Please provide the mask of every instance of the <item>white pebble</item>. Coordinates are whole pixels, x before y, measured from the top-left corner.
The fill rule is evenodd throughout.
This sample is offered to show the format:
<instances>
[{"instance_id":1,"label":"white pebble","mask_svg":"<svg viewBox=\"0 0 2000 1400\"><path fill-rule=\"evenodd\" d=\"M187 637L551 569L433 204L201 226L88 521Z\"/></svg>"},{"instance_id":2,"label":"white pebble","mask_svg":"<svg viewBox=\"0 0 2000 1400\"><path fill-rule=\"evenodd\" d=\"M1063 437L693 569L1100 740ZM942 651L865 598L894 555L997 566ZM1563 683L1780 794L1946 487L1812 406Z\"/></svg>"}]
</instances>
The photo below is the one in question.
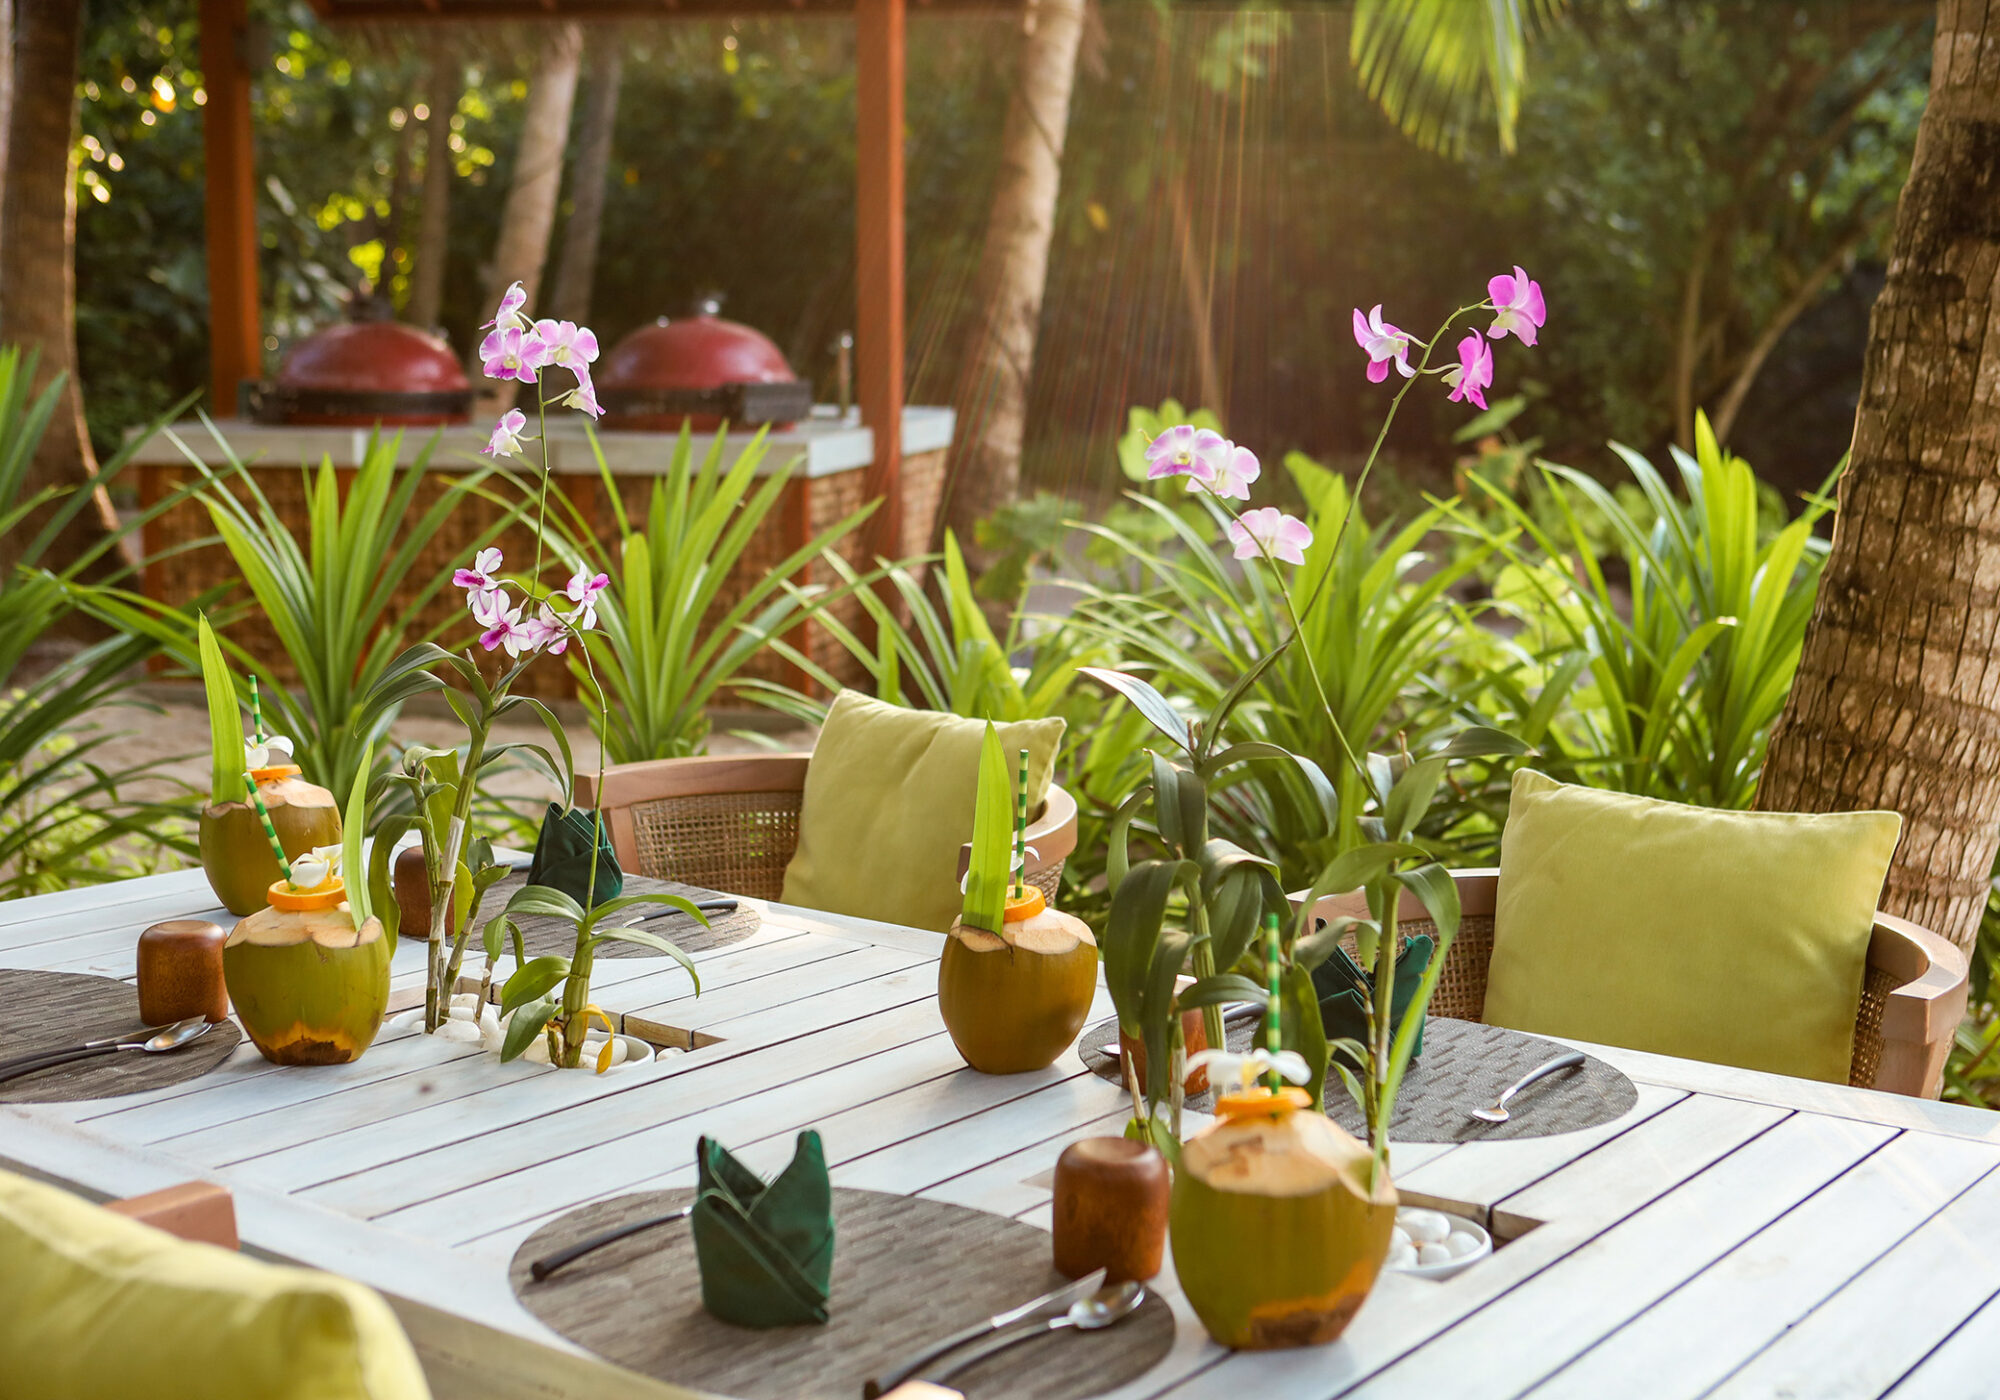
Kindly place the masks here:
<instances>
[{"instance_id":1,"label":"white pebble","mask_svg":"<svg viewBox=\"0 0 2000 1400\"><path fill-rule=\"evenodd\" d=\"M1403 1248L1414 1248L1414 1242L1403 1228L1399 1225L1392 1230L1392 1249Z\"/></svg>"},{"instance_id":2,"label":"white pebble","mask_svg":"<svg viewBox=\"0 0 2000 1400\"><path fill-rule=\"evenodd\" d=\"M1398 1223L1415 1244L1442 1243L1448 1236L1450 1229L1449 1219L1440 1212L1422 1209L1408 1209L1399 1214Z\"/></svg>"},{"instance_id":3,"label":"white pebble","mask_svg":"<svg viewBox=\"0 0 2000 1400\"><path fill-rule=\"evenodd\" d=\"M1476 1252L1481 1248L1481 1243L1477 1236L1468 1231L1455 1229L1448 1236L1443 1245L1450 1258L1463 1258Z\"/></svg>"},{"instance_id":4,"label":"white pebble","mask_svg":"<svg viewBox=\"0 0 2000 1400\"><path fill-rule=\"evenodd\" d=\"M1449 1262L1453 1256L1442 1243L1424 1243L1417 1249L1417 1259L1420 1266L1429 1266Z\"/></svg>"},{"instance_id":5,"label":"white pebble","mask_svg":"<svg viewBox=\"0 0 2000 1400\"><path fill-rule=\"evenodd\" d=\"M1407 1243L1393 1244L1386 1260L1387 1267L1394 1269L1407 1269L1417 1265L1417 1252Z\"/></svg>"},{"instance_id":6,"label":"white pebble","mask_svg":"<svg viewBox=\"0 0 2000 1400\"><path fill-rule=\"evenodd\" d=\"M440 1025L435 1033L437 1040L474 1044L482 1043L482 1035L480 1027L468 1019L453 1018Z\"/></svg>"}]
</instances>

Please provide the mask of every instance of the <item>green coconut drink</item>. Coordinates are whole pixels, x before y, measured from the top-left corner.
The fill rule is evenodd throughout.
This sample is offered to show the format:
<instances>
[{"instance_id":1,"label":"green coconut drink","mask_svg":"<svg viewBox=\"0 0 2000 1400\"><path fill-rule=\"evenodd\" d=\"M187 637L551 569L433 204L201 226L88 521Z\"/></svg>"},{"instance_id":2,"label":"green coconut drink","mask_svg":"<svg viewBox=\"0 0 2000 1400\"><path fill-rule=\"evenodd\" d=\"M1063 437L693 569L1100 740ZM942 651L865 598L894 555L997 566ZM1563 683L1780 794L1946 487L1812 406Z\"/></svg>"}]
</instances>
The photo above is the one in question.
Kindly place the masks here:
<instances>
[{"instance_id":1,"label":"green coconut drink","mask_svg":"<svg viewBox=\"0 0 2000 1400\"><path fill-rule=\"evenodd\" d=\"M939 965L939 1007L955 1045L971 1067L989 1074L1019 1073L1048 1067L1075 1042L1087 1018L1097 984L1097 947L1088 926L1073 916L1048 908L1040 891L1030 887L1025 897L1008 903L1001 930L995 934L959 921L950 930Z\"/></svg>"},{"instance_id":2,"label":"green coconut drink","mask_svg":"<svg viewBox=\"0 0 2000 1400\"><path fill-rule=\"evenodd\" d=\"M225 981L238 1019L264 1058L278 1064L338 1064L357 1059L372 1043L387 1009L392 944L380 919L369 917L357 925L342 879L332 877L303 892L282 879L269 886L270 905L240 921L227 940L223 953Z\"/></svg>"},{"instance_id":3,"label":"green coconut drink","mask_svg":"<svg viewBox=\"0 0 2000 1400\"><path fill-rule=\"evenodd\" d=\"M235 684L219 642L204 616L198 622L198 639L211 732L212 758L211 794L197 824L202 867L216 896L230 912L243 917L266 907L266 889L286 877L290 861L318 848L339 843L342 829L340 813L332 793L305 780L293 762L290 739L264 735L254 676L251 685L253 736L246 745ZM277 845L265 835L266 816Z\"/></svg>"},{"instance_id":4,"label":"green coconut drink","mask_svg":"<svg viewBox=\"0 0 2000 1400\"><path fill-rule=\"evenodd\" d=\"M1020 882L1016 871L1024 867L1028 753L1022 750L1017 774L1011 774L994 726L988 722L982 746L963 911L950 930L940 959L938 999L941 1015L955 1045L971 1067L988 1074L1022 1073L1048 1067L1074 1043L1087 1017L1096 989L1097 947L1089 928L1079 919L1050 908L1040 890Z\"/></svg>"},{"instance_id":5,"label":"green coconut drink","mask_svg":"<svg viewBox=\"0 0 2000 1400\"><path fill-rule=\"evenodd\" d=\"M1276 1092L1260 1087L1218 1097L1216 1122L1184 1145L1171 1194L1170 1229L1175 1270L1188 1301L1211 1336L1224 1347L1266 1349L1321 1344L1338 1338L1365 1301L1387 1256L1396 1217L1397 1195L1385 1172L1373 1181L1370 1149L1314 1108L1307 1093L1289 1086Z\"/></svg>"},{"instance_id":6,"label":"green coconut drink","mask_svg":"<svg viewBox=\"0 0 2000 1400\"><path fill-rule=\"evenodd\" d=\"M374 916L369 873L363 865L361 832L366 828L365 796L373 752L365 752L350 796L342 843L322 845L287 861L287 873L266 888L267 906L240 920L226 941L223 953L225 983L239 1021L265 1059L284 1065L341 1064L357 1059L372 1043L387 1009L395 927ZM270 860L278 861L282 850L273 815L263 804L259 785L249 786L251 806ZM386 848L373 882L387 899Z\"/></svg>"},{"instance_id":7,"label":"green coconut drink","mask_svg":"<svg viewBox=\"0 0 2000 1400\"><path fill-rule=\"evenodd\" d=\"M244 917L266 907L266 890L287 873L266 838L258 812L245 794L226 802L212 802L204 807L199 821L199 845L202 867L216 896L230 912ZM296 765L280 764L249 770L288 859L307 854L311 849L340 842L341 820L335 800L330 791L305 781Z\"/></svg>"}]
</instances>

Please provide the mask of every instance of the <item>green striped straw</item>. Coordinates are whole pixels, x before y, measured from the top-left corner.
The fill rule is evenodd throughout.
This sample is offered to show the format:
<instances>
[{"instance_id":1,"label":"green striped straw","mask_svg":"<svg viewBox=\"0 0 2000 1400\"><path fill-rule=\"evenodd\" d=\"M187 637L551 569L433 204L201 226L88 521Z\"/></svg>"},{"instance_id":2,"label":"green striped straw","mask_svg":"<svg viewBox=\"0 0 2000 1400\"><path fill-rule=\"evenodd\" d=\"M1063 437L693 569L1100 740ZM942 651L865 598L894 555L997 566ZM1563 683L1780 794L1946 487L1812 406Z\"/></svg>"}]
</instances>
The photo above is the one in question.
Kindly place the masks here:
<instances>
[{"instance_id":1,"label":"green striped straw","mask_svg":"<svg viewBox=\"0 0 2000 1400\"><path fill-rule=\"evenodd\" d=\"M1265 921L1266 935L1266 961L1268 998L1265 1025L1267 1048L1274 1057L1282 1048L1280 1000L1281 988L1279 922L1276 914L1267 914ZM1274 1068L1267 1074L1267 1085L1274 1093L1282 1087L1282 1078Z\"/></svg>"},{"instance_id":2,"label":"green striped straw","mask_svg":"<svg viewBox=\"0 0 2000 1400\"><path fill-rule=\"evenodd\" d=\"M290 858L287 854L258 791L256 781L245 771L243 781L251 802L259 816L265 833L288 884L290 883Z\"/></svg>"},{"instance_id":3,"label":"green striped straw","mask_svg":"<svg viewBox=\"0 0 2000 1400\"><path fill-rule=\"evenodd\" d=\"M262 743L265 737L261 716L260 696L256 675L252 674L250 678L252 719L253 723L253 743Z\"/></svg>"},{"instance_id":4,"label":"green striped straw","mask_svg":"<svg viewBox=\"0 0 2000 1400\"><path fill-rule=\"evenodd\" d=\"M1025 835L1028 777L1029 751L1025 748L1019 752L1019 770L1015 816L1014 858L1016 873L1014 885L1014 895L1016 899L1025 898Z\"/></svg>"}]
</instances>

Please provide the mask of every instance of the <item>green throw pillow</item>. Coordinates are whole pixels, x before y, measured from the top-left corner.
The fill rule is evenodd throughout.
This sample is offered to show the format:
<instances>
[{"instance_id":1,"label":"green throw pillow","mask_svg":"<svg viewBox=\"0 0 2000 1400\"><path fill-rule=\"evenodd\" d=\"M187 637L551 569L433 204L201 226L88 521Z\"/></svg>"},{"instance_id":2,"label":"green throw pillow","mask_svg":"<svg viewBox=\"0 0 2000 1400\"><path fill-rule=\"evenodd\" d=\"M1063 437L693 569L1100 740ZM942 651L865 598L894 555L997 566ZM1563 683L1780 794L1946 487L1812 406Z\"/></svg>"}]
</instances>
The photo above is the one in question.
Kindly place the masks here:
<instances>
[{"instance_id":1,"label":"green throw pillow","mask_svg":"<svg viewBox=\"0 0 2000 1400\"><path fill-rule=\"evenodd\" d=\"M783 901L789 904L945 932L961 909L958 867L960 848L970 839L984 721L893 706L849 690L835 698L813 753L804 785L797 848L784 876ZM1028 748L1030 812L1038 811L1045 798L1065 726L1061 718L996 725L1001 742L1010 756Z\"/></svg>"},{"instance_id":2,"label":"green throw pillow","mask_svg":"<svg viewBox=\"0 0 2000 1400\"><path fill-rule=\"evenodd\" d=\"M210 1244L186 1242L36 1181L0 1172L0 1393L72 1400L428 1400L429 1391L415 1355L390 1308L379 1295L358 1283L310 1270L267 1264Z\"/></svg>"},{"instance_id":3,"label":"green throw pillow","mask_svg":"<svg viewBox=\"0 0 2000 1400\"><path fill-rule=\"evenodd\" d=\"M1901 817L1893 812L1802 814L1720 811L1559 783L1537 772L1516 773L1502 851L1484 1021L1516 1029L1838 1083L1849 1078L1853 1036L1876 903L1899 835Z\"/></svg>"}]
</instances>

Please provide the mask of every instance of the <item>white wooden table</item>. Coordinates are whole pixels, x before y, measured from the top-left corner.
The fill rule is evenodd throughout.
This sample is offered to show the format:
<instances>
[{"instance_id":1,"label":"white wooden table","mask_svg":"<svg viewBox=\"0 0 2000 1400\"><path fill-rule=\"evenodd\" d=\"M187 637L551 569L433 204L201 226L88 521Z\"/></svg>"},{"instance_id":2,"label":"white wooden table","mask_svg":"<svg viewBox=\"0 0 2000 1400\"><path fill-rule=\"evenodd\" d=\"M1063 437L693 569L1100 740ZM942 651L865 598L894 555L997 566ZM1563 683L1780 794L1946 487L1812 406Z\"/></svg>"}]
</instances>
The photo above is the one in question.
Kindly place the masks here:
<instances>
[{"instance_id":1,"label":"white wooden table","mask_svg":"<svg viewBox=\"0 0 2000 1400\"><path fill-rule=\"evenodd\" d=\"M174 1088L110 1101L0 1107L0 1161L101 1199L203 1178L232 1188L246 1249L354 1276L390 1296L441 1396L666 1396L686 1393L598 1363L540 1326L513 1298L504 1275L515 1245L552 1216L593 1198L692 1182L695 1137L712 1133L767 1171L782 1165L801 1126L822 1131L836 1184L931 1196L1047 1224L1049 1169L1068 1140L1120 1129L1126 1102L1071 1054L1046 1072L994 1079L963 1067L935 1012L935 935L771 905L756 937L699 957L705 994L665 960L600 960L595 998L608 1007L722 1039L660 1066L602 1076L507 1065L414 1034L386 1031L362 1060L346 1067L275 1070L247 1043L217 1072ZM1163 1273L1181 1328L1169 1359L1119 1397L1695 1397L2000 1397L2000 1115L1611 1049L1592 1047L1638 1083L1638 1107L1620 1122L1577 1134L1502 1143L1398 1148L1394 1168L1404 1196L1484 1218L1506 1243L1493 1257L1445 1284L1387 1276L1338 1345L1286 1353L1228 1354L1209 1343ZM132 976L136 934L157 919L222 915L197 870L0 904L0 965ZM395 960L398 990L421 986L422 946L407 942Z\"/></svg>"}]
</instances>

